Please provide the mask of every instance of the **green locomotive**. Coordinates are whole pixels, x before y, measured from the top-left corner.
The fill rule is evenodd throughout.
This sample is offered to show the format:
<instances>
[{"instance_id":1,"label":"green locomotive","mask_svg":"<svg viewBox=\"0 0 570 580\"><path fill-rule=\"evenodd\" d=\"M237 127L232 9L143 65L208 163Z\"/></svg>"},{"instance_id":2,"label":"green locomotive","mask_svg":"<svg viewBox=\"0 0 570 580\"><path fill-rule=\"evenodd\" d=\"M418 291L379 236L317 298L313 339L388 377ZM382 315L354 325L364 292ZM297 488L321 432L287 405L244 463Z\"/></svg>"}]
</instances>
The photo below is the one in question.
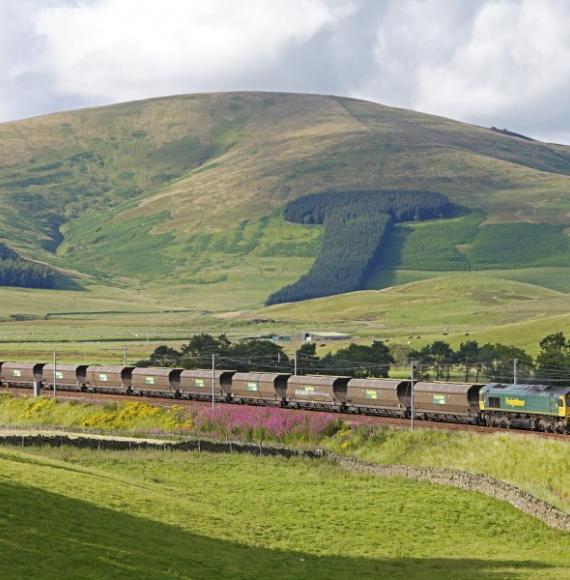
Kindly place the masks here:
<instances>
[{"instance_id":1,"label":"green locomotive","mask_svg":"<svg viewBox=\"0 0 570 580\"><path fill-rule=\"evenodd\" d=\"M541 385L513 385L492 383L484 386L479 393L479 401L481 418L487 426L508 428L519 423L525 423L528 428L548 432L556 432L563 433L570 432L570 387L557 387Z\"/></svg>"}]
</instances>

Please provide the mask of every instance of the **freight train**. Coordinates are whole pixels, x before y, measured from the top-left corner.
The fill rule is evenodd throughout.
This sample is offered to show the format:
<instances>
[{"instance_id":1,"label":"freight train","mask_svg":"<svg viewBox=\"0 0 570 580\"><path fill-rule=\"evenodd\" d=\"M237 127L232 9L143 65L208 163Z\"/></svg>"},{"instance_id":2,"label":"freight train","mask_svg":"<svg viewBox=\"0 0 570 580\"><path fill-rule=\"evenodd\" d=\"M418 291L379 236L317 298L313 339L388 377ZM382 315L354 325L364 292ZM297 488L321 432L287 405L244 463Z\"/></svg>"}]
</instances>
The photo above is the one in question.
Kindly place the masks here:
<instances>
[{"instance_id":1,"label":"freight train","mask_svg":"<svg viewBox=\"0 0 570 580\"><path fill-rule=\"evenodd\" d=\"M414 418L448 422L460 422L504 428L518 427L548 432L570 433L570 387L557 387L542 385L481 384L441 382L413 382L407 380L380 378L353 378L345 376L295 375L281 373L239 372L228 370L200 370L123 366L102 366L35 363L0 362L0 387L9 388L54 387L59 390L67 390L202 400L214 399L220 402L277 406L407 418L414 412Z\"/></svg>"}]
</instances>

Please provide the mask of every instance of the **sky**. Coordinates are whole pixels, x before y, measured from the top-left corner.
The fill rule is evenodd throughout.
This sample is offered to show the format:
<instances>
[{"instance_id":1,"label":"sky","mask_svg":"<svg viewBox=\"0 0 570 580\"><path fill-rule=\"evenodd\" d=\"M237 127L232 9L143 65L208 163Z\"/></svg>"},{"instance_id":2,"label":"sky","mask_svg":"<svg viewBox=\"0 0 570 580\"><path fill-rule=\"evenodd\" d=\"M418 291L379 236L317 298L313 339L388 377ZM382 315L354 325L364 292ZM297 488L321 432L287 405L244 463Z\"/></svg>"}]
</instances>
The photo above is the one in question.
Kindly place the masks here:
<instances>
[{"instance_id":1,"label":"sky","mask_svg":"<svg viewBox=\"0 0 570 580\"><path fill-rule=\"evenodd\" d=\"M320 93L355 97L440 115L484 126L506 128L548 141L570 144L570 0L0 0L0 121L8 121L61 110L182 93L245 90Z\"/></svg>"}]
</instances>

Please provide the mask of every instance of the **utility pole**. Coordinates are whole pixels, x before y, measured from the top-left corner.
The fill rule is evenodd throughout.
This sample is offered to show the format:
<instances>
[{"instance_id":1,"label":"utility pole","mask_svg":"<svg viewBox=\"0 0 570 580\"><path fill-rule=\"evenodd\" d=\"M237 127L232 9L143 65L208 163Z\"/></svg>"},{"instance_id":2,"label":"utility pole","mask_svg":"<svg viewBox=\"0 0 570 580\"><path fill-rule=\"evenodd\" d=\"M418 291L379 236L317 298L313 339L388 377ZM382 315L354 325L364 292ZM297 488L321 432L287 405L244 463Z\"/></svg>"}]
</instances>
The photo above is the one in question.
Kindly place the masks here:
<instances>
[{"instance_id":1,"label":"utility pole","mask_svg":"<svg viewBox=\"0 0 570 580\"><path fill-rule=\"evenodd\" d=\"M514 358L513 363L513 384L518 384L518 359L516 358Z\"/></svg>"},{"instance_id":2,"label":"utility pole","mask_svg":"<svg viewBox=\"0 0 570 580\"><path fill-rule=\"evenodd\" d=\"M216 354L212 354L212 359L211 380L211 405L213 409L215 406L215 380L216 358Z\"/></svg>"},{"instance_id":3,"label":"utility pole","mask_svg":"<svg viewBox=\"0 0 570 580\"><path fill-rule=\"evenodd\" d=\"M411 361L410 369L411 383L411 430L412 432L414 429L415 403L414 392L415 391L414 387L415 377L415 361Z\"/></svg>"},{"instance_id":4,"label":"utility pole","mask_svg":"<svg viewBox=\"0 0 570 580\"><path fill-rule=\"evenodd\" d=\"M55 350L53 352L53 393L54 399L56 396L56 380L57 374L56 370L57 364L57 354Z\"/></svg>"},{"instance_id":5,"label":"utility pole","mask_svg":"<svg viewBox=\"0 0 570 580\"><path fill-rule=\"evenodd\" d=\"M297 352L295 352L294 357L294 371L293 373L296 377L297 373L297 368L298 363L297 358Z\"/></svg>"}]
</instances>

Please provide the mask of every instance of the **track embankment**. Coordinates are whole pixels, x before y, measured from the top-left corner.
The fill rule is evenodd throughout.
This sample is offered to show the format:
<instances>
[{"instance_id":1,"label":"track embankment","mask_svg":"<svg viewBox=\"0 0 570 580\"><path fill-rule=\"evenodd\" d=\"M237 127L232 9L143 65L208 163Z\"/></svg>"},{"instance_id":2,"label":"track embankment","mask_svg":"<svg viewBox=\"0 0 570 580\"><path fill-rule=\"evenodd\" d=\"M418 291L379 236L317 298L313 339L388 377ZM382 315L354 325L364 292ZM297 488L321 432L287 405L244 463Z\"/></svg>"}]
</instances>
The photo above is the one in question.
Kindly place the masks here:
<instances>
[{"instance_id":1,"label":"track embankment","mask_svg":"<svg viewBox=\"0 0 570 580\"><path fill-rule=\"evenodd\" d=\"M157 396L143 396L123 394L92 393L62 390L58 392L56 398L62 401L99 404L129 402L139 400L163 407L171 407L175 406L189 408L210 407L211 401L179 399ZM545 439L570 441L569 434L549 433L513 428L509 429L495 428L470 424L422 420L418 419L415 425L415 429L433 429L447 431L469 431L484 434L503 433L508 432L530 437L539 437ZM384 426L395 429L410 429L410 419L373 415L340 413L339 418L351 425L375 425ZM0 392L20 397L29 397L31 393L30 389L0 388ZM286 412L299 415L310 414L321 411L315 410L284 408ZM216 406L220 407L235 408L235 404L223 402L216 402ZM48 391L46 396L52 396ZM326 412L336 412L334 409Z\"/></svg>"},{"instance_id":2,"label":"track embankment","mask_svg":"<svg viewBox=\"0 0 570 580\"><path fill-rule=\"evenodd\" d=\"M189 439L178 441L170 439L142 438L76 433L9 430L0 433L0 445L28 447L35 446L47 446L54 447L69 446L90 449L127 450L149 449L169 451L195 451L215 453L243 453L268 456L295 457L303 457L313 459L326 459L335 463L343 469L352 472L384 477L403 477L435 484L455 487L466 491L479 493L510 504L517 509L538 519L551 528L570 532L570 514L556 508L550 504L511 484L486 476L455 469L424 467L405 465L385 465L366 462L352 457L336 455L320 449L301 450L273 445L201 439Z\"/></svg>"}]
</instances>

